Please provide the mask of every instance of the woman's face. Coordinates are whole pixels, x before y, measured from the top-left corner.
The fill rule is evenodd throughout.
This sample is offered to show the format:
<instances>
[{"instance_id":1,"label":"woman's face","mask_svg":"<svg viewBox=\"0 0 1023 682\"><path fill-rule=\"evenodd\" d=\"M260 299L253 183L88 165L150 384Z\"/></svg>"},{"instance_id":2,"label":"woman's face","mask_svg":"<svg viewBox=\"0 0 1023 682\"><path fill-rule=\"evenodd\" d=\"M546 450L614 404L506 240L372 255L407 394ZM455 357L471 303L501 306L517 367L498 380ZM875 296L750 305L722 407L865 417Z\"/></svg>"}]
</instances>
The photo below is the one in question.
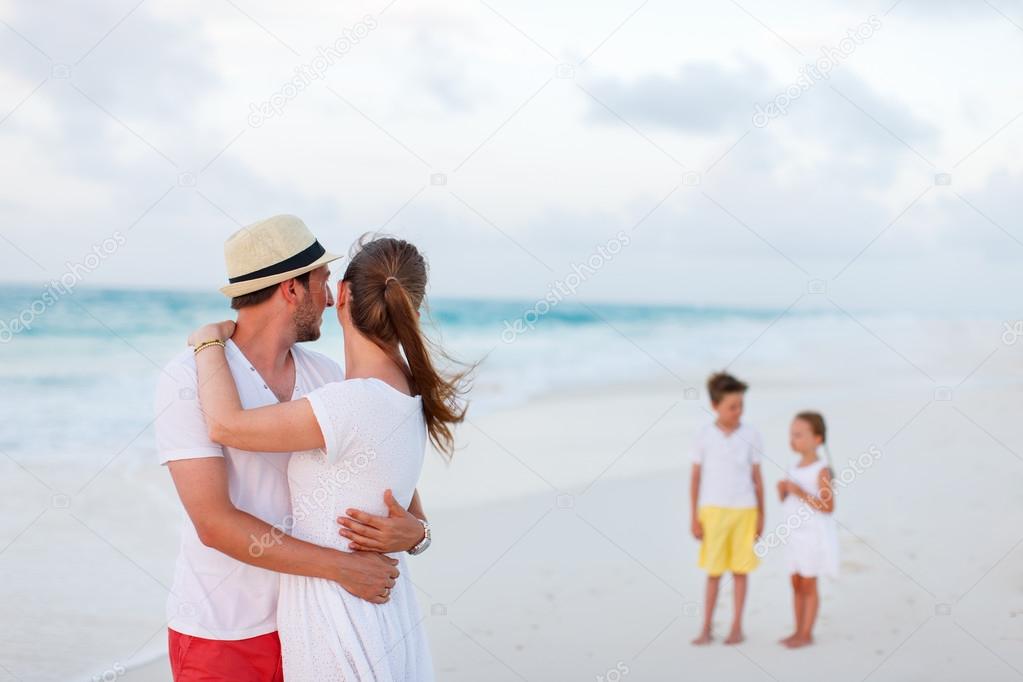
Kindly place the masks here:
<instances>
[{"instance_id":1,"label":"woman's face","mask_svg":"<svg viewBox=\"0 0 1023 682\"><path fill-rule=\"evenodd\" d=\"M822 442L820 436L814 434L809 423L801 419L795 419L790 428L790 446L793 451L801 453L814 452Z\"/></svg>"}]
</instances>

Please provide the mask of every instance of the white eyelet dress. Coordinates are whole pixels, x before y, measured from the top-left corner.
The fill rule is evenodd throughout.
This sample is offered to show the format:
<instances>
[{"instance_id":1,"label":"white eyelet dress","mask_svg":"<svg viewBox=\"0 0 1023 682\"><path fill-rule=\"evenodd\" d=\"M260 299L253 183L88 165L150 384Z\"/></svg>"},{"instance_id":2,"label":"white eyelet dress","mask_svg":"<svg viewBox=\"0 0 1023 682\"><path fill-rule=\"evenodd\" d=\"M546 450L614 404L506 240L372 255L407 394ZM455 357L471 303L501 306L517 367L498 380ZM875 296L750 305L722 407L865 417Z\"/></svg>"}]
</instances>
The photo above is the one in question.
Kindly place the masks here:
<instances>
[{"instance_id":1,"label":"white eyelet dress","mask_svg":"<svg viewBox=\"0 0 1023 682\"><path fill-rule=\"evenodd\" d=\"M839 564L837 531L834 519L831 514L818 511L806 504L795 495L791 494L785 498L783 505L786 518L785 524L790 532L785 544L785 554L789 572L806 577L837 576ZM827 464L822 459L804 467L793 466L788 469L788 478L809 494L820 497L818 479L820 472Z\"/></svg>"},{"instance_id":2,"label":"white eyelet dress","mask_svg":"<svg viewBox=\"0 0 1023 682\"><path fill-rule=\"evenodd\" d=\"M420 398L406 396L377 379L356 379L328 384L306 395L320 425L326 445L324 449L293 454L288 468L293 520L291 534L298 539L348 552L348 540L339 536L336 519L352 507L376 515L388 515L383 492L390 487L399 505L409 506L421 472L427 436ZM405 553L397 554L400 574L386 604L376 605L353 596L332 580L282 574L277 612L285 679L289 682L433 682L432 661Z\"/></svg>"}]
</instances>

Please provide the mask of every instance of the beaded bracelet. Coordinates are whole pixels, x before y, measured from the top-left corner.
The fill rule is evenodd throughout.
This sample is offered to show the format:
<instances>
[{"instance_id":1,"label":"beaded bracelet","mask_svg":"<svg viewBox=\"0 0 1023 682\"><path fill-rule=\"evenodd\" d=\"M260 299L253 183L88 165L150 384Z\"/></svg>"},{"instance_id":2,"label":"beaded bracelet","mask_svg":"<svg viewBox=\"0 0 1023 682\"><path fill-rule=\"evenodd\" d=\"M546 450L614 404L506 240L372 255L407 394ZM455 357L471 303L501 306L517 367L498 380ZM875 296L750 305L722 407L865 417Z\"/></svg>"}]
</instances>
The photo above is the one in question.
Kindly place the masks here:
<instances>
[{"instance_id":1,"label":"beaded bracelet","mask_svg":"<svg viewBox=\"0 0 1023 682\"><path fill-rule=\"evenodd\" d=\"M218 339L214 339L197 344L194 349L194 354L197 354L201 351L213 346L219 346L222 348L226 348L224 341Z\"/></svg>"}]
</instances>

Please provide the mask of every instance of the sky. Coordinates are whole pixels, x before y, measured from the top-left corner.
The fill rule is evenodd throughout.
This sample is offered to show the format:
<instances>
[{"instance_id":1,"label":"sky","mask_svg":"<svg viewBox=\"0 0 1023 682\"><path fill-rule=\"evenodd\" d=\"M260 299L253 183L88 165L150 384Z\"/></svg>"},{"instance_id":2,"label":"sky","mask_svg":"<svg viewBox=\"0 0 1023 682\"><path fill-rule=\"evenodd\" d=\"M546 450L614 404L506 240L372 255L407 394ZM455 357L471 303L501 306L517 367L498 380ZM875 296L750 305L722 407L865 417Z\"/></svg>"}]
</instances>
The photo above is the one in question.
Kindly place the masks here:
<instances>
[{"instance_id":1,"label":"sky","mask_svg":"<svg viewBox=\"0 0 1023 682\"><path fill-rule=\"evenodd\" d=\"M274 3L249 0L130 0L100 3L0 2L0 203L0 281L40 284L72 271L86 285L214 290L224 282L222 243L240 227L281 212L299 215L329 249L344 252L363 232L384 231L416 242L431 262L432 295L536 300L588 262L592 267L571 294L585 300L783 308L824 297L845 308L1011 315L1023 276L1023 202L1019 188L1023 173L1023 2L1012 1L814 3L618 1L596 3L489 0Z\"/></svg>"}]
</instances>

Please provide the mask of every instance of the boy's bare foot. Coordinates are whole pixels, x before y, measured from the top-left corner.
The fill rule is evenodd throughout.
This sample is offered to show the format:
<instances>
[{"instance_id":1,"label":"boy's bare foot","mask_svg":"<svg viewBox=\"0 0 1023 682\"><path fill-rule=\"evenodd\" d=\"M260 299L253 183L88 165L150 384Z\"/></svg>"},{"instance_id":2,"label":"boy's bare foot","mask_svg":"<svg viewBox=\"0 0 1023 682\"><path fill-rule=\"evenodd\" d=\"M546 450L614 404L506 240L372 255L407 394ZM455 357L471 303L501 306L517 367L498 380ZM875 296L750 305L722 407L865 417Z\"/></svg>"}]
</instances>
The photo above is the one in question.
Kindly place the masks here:
<instances>
[{"instance_id":1,"label":"boy's bare foot","mask_svg":"<svg viewBox=\"0 0 1023 682\"><path fill-rule=\"evenodd\" d=\"M785 644L788 648L801 648L813 644L813 640L812 636L806 636L798 635L789 639Z\"/></svg>"},{"instance_id":2,"label":"boy's bare foot","mask_svg":"<svg viewBox=\"0 0 1023 682\"><path fill-rule=\"evenodd\" d=\"M714 640L710 632L702 632L699 637L691 641L691 645L700 646L709 644Z\"/></svg>"},{"instance_id":3,"label":"boy's bare foot","mask_svg":"<svg viewBox=\"0 0 1023 682\"><path fill-rule=\"evenodd\" d=\"M727 645L734 645L742 643L745 639L743 634L741 630L733 630L728 637L724 642Z\"/></svg>"},{"instance_id":4,"label":"boy's bare foot","mask_svg":"<svg viewBox=\"0 0 1023 682\"><path fill-rule=\"evenodd\" d=\"M786 645L793 639L797 638L798 633L793 633L788 636L779 640L779 644Z\"/></svg>"}]
</instances>

